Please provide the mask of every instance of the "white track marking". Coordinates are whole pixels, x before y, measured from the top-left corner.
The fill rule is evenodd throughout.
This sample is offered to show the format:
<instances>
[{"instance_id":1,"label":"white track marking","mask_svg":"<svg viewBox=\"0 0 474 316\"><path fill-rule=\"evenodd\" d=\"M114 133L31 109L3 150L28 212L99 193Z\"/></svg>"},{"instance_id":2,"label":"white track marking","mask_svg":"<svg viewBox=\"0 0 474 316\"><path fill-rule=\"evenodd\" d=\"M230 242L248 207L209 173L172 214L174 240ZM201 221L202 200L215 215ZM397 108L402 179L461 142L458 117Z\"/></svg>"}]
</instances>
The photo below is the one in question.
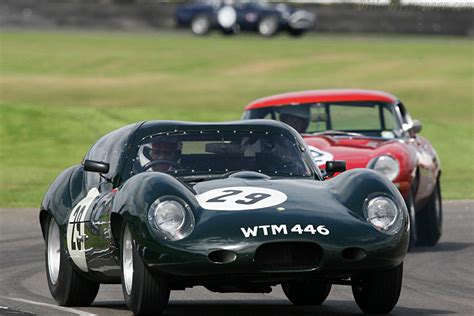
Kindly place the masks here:
<instances>
[{"instance_id":1,"label":"white track marking","mask_svg":"<svg viewBox=\"0 0 474 316\"><path fill-rule=\"evenodd\" d=\"M29 304L48 307L54 309L61 311L67 312L82 316L97 316L97 314L90 313L83 311L75 309L58 306L41 302L39 302L18 298L8 297L4 297L4 298L24 303Z\"/></svg>"},{"instance_id":2,"label":"white track marking","mask_svg":"<svg viewBox=\"0 0 474 316\"><path fill-rule=\"evenodd\" d=\"M331 153L323 151L313 146L311 146L309 145L308 147L313 158L318 167L323 165L326 164L326 161L333 160L333 156Z\"/></svg>"}]
</instances>

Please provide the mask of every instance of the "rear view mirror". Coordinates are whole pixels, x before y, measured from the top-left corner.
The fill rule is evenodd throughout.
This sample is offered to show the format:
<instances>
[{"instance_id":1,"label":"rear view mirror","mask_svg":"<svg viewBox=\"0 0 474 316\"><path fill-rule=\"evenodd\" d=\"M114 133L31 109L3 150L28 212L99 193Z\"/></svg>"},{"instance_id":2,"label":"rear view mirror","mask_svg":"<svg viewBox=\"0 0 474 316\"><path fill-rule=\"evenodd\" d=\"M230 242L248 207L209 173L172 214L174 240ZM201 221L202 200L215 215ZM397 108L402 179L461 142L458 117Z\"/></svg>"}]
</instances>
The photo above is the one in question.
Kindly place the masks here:
<instances>
[{"instance_id":1,"label":"rear view mirror","mask_svg":"<svg viewBox=\"0 0 474 316\"><path fill-rule=\"evenodd\" d=\"M410 134L414 135L420 133L422 129L422 125L420 121L414 119L413 124L409 130Z\"/></svg>"},{"instance_id":2,"label":"rear view mirror","mask_svg":"<svg viewBox=\"0 0 474 316\"><path fill-rule=\"evenodd\" d=\"M96 172L105 174L109 172L109 165L108 163L90 160L85 160L83 164L84 168L85 171Z\"/></svg>"},{"instance_id":3,"label":"rear view mirror","mask_svg":"<svg viewBox=\"0 0 474 316\"><path fill-rule=\"evenodd\" d=\"M346 162L344 161L326 161L326 167L325 172L326 170L326 176L331 176L335 173L338 172L342 172L346 171Z\"/></svg>"}]
</instances>

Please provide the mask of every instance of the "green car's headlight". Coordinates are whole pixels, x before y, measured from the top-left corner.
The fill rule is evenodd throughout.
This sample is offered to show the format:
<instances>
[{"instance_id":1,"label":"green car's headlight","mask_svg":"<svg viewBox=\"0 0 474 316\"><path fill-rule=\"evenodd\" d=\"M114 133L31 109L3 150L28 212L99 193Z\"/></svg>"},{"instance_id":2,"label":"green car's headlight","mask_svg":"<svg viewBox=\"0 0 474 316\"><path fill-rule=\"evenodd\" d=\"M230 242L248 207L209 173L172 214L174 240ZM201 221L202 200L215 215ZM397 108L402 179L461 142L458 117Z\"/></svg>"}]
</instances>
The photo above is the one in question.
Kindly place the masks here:
<instances>
[{"instance_id":1,"label":"green car's headlight","mask_svg":"<svg viewBox=\"0 0 474 316\"><path fill-rule=\"evenodd\" d=\"M381 155L371 160L367 166L369 168L373 169L378 172L382 174L392 182L399 174L400 168L398 160L389 155Z\"/></svg>"},{"instance_id":2,"label":"green car's headlight","mask_svg":"<svg viewBox=\"0 0 474 316\"><path fill-rule=\"evenodd\" d=\"M381 195L370 198L367 198L364 203L364 214L368 222L378 230L383 233L390 235L393 235L399 232L403 225L403 215L402 211L392 199L388 197Z\"/></svg>"},{"instance_id":3,"label":"green car's headlight","mask_svg":"<svg viewBox=\"0 0 474 316\"><path fill-rule=\"evenodd\" d=\"M150 207L148 215L149 222L156 232L164 238L174 241L182 239L188 236L193 231L195 222L194 216L189 206L178 198L174 199L169 198L167 199L157 199Z\"/></svg>"}]
</instances>

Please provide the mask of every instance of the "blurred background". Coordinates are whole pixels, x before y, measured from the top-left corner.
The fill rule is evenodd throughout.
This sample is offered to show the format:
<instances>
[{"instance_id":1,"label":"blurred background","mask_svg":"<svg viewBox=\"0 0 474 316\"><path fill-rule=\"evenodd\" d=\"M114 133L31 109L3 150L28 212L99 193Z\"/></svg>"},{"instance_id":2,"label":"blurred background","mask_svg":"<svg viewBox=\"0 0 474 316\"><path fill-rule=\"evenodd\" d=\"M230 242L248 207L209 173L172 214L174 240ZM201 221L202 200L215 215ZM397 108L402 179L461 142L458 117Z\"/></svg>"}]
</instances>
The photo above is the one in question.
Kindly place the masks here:
<instances>
[{"instance_id":1,"label":"blurred background","mask_svg":"<svg viewBox=\"0 0 474 316\"><path fill-rule=\"evenodd\" d=\"M258 98L277 93L310 89L355 88L384 90L400 98L414 117L423 123L422 135L430 140L440 155L443 171L443 194L445 199L474 199L472 180L474 176L474 2L467 0L361 0L343 1L331 0L272 2L281 11L288 7L309 12L316 18L304 35L296 38L285 31L266 37L240 28L227 33L218 28L203 36L194 36L189 25L179 25L175 15L176 9L194 3L189 1L127 0L0 0L0 207L37 207L49 184L64 168L79 163L91 144L101 136L115 128L141 120L164 119L200 121L239 120L245 105Z\"/></svg>"}]
</instances>

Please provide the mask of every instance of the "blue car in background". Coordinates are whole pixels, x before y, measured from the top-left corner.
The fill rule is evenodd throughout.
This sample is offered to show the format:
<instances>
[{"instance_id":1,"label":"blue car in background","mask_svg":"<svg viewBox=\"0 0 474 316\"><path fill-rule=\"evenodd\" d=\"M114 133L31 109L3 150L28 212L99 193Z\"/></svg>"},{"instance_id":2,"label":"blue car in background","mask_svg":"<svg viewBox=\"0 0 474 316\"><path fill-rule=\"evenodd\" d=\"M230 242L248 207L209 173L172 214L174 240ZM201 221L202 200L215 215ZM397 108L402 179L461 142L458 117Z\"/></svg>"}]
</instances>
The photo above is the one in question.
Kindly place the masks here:
<instances>
[{"instance_id":1,"label":"blue car in background","mask_svg":"<svg viewBox=\"0 0 474 316\"><path fill-rule=\"evenodd\" d=\"M219 29L226 34L233 34L241 30L250 31L258 31L262 36L269 37L275 35L277 32L285 30L294 36L299 36L314 27L316 18L314 13L309 11L290 7L284 4L270 4L265 1L245 0L202 0L189 4L181 5L176 8L175 15L177 26L190 27L192 31L195 35L205 35L212 29Z\"/></svg>"}]
</instances>

